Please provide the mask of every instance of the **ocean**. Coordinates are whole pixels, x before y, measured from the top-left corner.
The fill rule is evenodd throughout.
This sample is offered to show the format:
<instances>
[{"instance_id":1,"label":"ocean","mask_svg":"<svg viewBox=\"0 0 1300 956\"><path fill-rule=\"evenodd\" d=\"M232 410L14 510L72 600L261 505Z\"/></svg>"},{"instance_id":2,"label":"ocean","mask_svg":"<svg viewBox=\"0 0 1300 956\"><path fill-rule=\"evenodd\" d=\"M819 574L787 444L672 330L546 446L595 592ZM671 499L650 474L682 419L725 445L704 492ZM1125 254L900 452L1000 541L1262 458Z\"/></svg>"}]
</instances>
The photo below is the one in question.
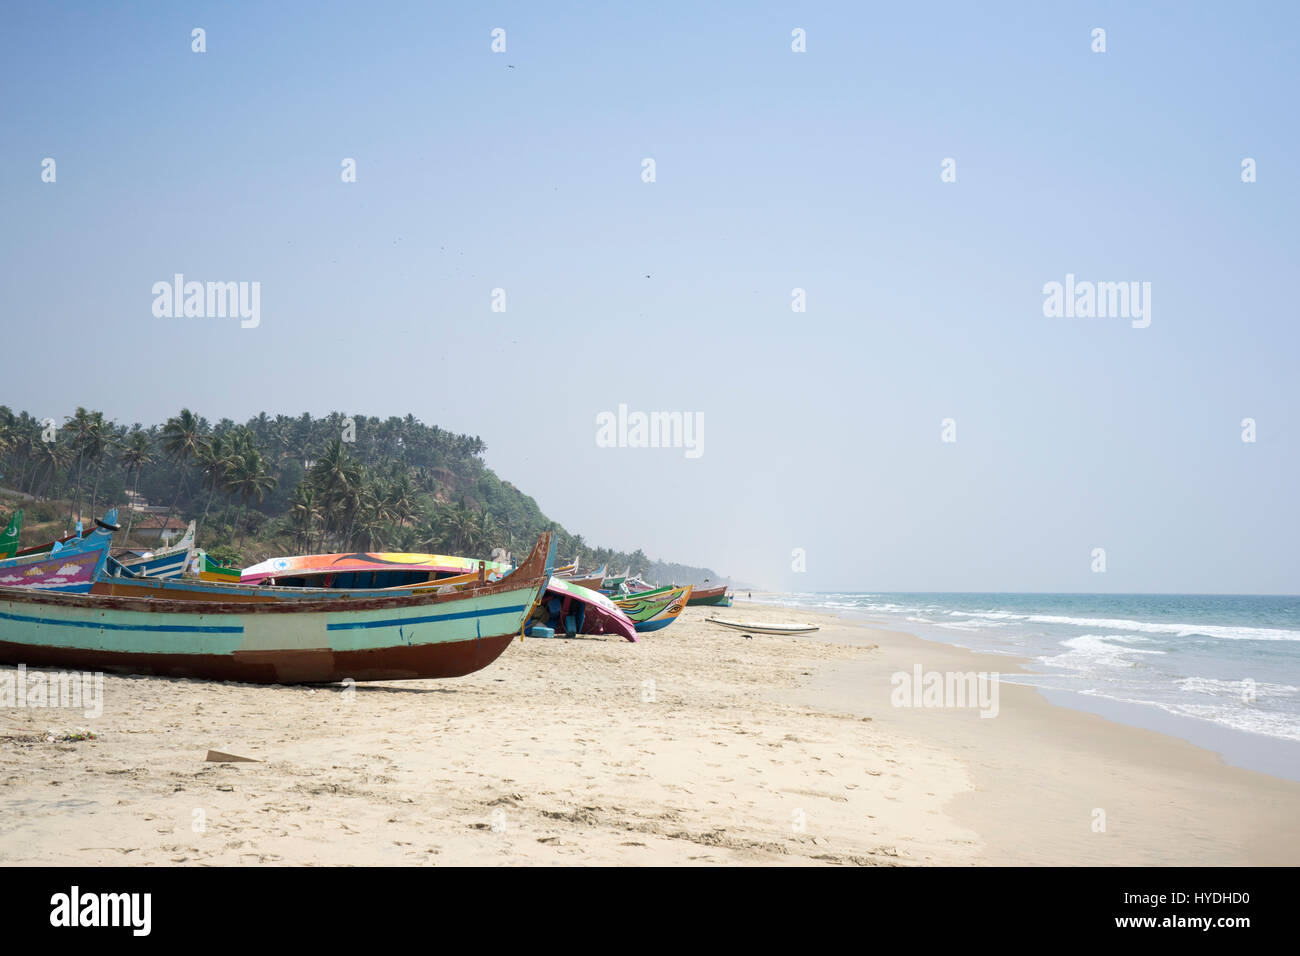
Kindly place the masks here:
<instances>
[{"instance_id":1,"label":"ocean","mask_svg":"<svg viewBox=\"0 0 1300 956\"><path fill-rule=\"evenodd\" d=\"M834 611L933 640L991 654L1013 655L1027 660L1031 674L1003 675L1002 681L1034 685L1053 701L1099 713L1110 718L1174 734L1217 751L1232 763L1300 780L1300 596L957 593L838 593L766 594L754 602Z\"/></svg>"}]
</instances>

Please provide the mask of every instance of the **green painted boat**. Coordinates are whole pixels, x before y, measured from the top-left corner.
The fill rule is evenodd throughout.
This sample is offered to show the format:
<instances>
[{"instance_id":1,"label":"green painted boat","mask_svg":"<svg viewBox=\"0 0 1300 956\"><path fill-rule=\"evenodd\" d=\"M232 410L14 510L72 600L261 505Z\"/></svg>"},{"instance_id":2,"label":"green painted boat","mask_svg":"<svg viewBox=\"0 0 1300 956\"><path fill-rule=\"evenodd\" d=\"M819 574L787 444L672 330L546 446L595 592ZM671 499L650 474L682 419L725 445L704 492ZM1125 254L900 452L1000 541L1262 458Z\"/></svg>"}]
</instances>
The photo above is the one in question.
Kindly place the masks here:
<instances>
[{"instance_id":1,"label":"green painted boat","mask_svg":"<svg viewBox=\"0 0 1300 956\"><path fill-rule=\"evenodd\" d=\"M615 604L632 620L638 632L654 631L668 626L680 615L685 608L692 590L690 586L678 587L671 586L657 590L654 594L646 592L615 600Z\"/></svg>"},{"instance_id":2,"label":"green painted boat","mask_svg":"<svg viewBox=\"0 0 1300 956\"><path fill-rule=\"evenodd\" d=\"M636 597L649 597L659 595L678 587L675 585L668 585L654 588L643 591L634 592L630 591L620 593L621 589L611 589L608 595L616 601Z\"/></svg>"},{"instance_id":3,"label":"green painted boat","mask_svg":"<svg viewBox=\"0 0 1300 956\"><path fill-rule=\"evenodd\" d=\"M620 575L613 577L605 578L602 583L601 590L616 590L630 575L630 567Z\"/></svg>"},{"instance_id":4,"label":"green painted boat","mask_svg":"<svg viewBox=\"0 0 1300 956\"><path fill-rule=\"evenodd\" d=\"M17 552L23 519L23 510L19 509L13 513L4 532L0 536L0 560L11 557Z\"/></svg>"},{"instance_id":5,"label":"green painted boat","mask_svg":"<svg viewBox=\"0 0 1300 956\"><path fill-rule=\"evenodd\" d=\"M547 585L554 559L551 534L543 534L527 560L509 577L451 593L424 591L354 599L252 603L197 600L166 600L98 594L67 595L0 587L0 663L33 666L272 684L399 680L464 676L491 664L520 632Z\"/></svg>"},{"instance_id":6,"label":"green painted boat","mask_svg":"<svg viewBox=\"0 0 1300 956\"><path fill-rule=\"evenodd\" d=\"M241 581L241 568L229 568L216 563L203 549L198 549L195 553L197 560L197 571L199 580L238 585ZM190 562L192 567L194 562Z\"/></svg>"}]
</instances>

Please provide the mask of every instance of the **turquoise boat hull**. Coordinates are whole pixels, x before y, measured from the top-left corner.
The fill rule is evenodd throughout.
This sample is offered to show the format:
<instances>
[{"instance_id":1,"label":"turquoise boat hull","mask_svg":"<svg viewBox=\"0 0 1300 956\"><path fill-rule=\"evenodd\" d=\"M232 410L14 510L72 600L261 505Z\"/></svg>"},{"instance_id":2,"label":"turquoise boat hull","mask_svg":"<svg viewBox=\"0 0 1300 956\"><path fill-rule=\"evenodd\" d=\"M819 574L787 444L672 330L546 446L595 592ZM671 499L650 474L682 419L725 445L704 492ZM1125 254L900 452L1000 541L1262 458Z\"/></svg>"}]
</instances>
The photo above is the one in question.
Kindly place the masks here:
<instances>
[{"instance_id":1,"label":"turquoise boat hull","mask_svg":"<svg viewBox=\"0 0 1300 956\"><path fill-rule=\"evenodd\" d=\"M510 577L484 586L448 594L420 593L362 599L248 603L158 600L97 594L67 595L0 589L0 663L71 669L278 684L458 677L478 670L496 660L522 628L545 587L553 554L546 534L527 561Z\"/></svg>"}]
</instances>

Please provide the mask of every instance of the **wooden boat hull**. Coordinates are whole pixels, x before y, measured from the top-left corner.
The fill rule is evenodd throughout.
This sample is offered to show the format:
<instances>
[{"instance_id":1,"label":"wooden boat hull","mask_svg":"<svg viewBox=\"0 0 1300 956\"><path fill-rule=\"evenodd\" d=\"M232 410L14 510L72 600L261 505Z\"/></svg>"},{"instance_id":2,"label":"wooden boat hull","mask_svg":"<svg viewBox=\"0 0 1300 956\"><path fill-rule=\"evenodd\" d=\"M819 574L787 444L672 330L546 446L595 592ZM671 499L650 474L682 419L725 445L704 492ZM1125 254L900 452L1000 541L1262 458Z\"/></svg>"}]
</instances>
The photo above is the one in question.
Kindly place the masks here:
<instances>
[{"instance_id":1,"label":"wooden boat hull","mask_svg":"<svg viewBox=\"0 0 1300 956\"><path fill-rule=\"evenodd\" d=\"M216 583L221 583L237 585L240 583L240 569L225 568L215 564L205 557L199 571L198 577L202 581Z\"/></svg>"},{"instance_id":2,"label":"wooden boat hull","mask_svg":"<svg viewBox=\"0 0 1300 956\"><path fill-rule=\"evenodd\" d=\"M59 552L12 558L0 562L0 590L14 589L83 594L89 592L96 578L100 574L107 559L109 540L104 537L97 539L84 539L75 546L70 546Z\"/></svg>"},{"instance_id":3,"label":"wooden boat hull","mask_svg":"<svg viewBox=\"0 0 1300 956\"><path fill-rule=\"evenodd\" d=\"M183 551L178 553L154 556L149 558L143 558L131 563L122 565L134 574L144 577L163 578L175 578L180 577L186 566L189 552Z\"/></svg>"},{"instance_id":4,"label":"wooden boat hull","mask_svg":"<svg viewBox=\"0 0 1300 956\"><path fill-rule=\"evenodd\" d=\"M119 563L134 575L142 577L171 578L180 577L194 556L194 546L196 527L196 521L191 520L184 535L177 544L144 557L131 557L123 556L118 558Z\"/></svg>"},{"instance_id":5,"label":"wooden boat hull","mask_svg":"<svg viewBox=\"0 0 1300 956\"><path fill-rule=\"evenodd\" d=\"M509 579L459 593L409 593L349 600L238 602L154 599L96 594L75 596L0 589L0 663L258 683L314 683L460 677L489 665L504 651L534 608L548 579L550 535L543 535L532 555Z\"/></svg>"},{"instance_id":6,"label":"wooden boat hull","mask_svg":"<svg viewBox=\"0 0 1300 956\"><path fill-rule=\"evenodd\" d=\"M691 586L676 588L669 588L658 591L652 596L637 595L615 601L616 605L632 620L637 632L648 632L658 630L668 626L680 615L687 605L691 591Z\"/></svg>"},{"instance_id":7,"label":"wooden boat hull","mask_svg":"<svg viewBox=\"0 0 1300 956\"><path fill-rule=\"evenodd\" d=\"M0 659L36 667L263 684L337 683L349 679L359 682L398 680L454 678L474 673L495 661L517 635L513 633L473 640L415 647L390 647L351 651L319 650L237 650L231 653L148 653L99 649L39 647L0 640Z\"/></svg>"},{"instance_id":8,"label":"wooden boat hull","mask_svg":"<svg viewBox=\"0 0 1300 956\"><path fill-rule=\"evenodd\" d=\"M108 557L116 514L115 510L109 512L92 532L80 538L74 537L57 551L22 555L0 560L0 590L12 588L16 589L68 593L88 593L95 579L101 575Z\"/></svg>"},{"instance_id":9,"label":"wooden boat hull","mask_svg":"<svg viewBox=\"0 0 1300 956\"><path fill-rule=\"evenodd\" d=\"M695 589L689 601L689 606L714 606L731 607L731 599L726 593L727 589L726 585L708 589Z\"/></svg>"}]
</instances>

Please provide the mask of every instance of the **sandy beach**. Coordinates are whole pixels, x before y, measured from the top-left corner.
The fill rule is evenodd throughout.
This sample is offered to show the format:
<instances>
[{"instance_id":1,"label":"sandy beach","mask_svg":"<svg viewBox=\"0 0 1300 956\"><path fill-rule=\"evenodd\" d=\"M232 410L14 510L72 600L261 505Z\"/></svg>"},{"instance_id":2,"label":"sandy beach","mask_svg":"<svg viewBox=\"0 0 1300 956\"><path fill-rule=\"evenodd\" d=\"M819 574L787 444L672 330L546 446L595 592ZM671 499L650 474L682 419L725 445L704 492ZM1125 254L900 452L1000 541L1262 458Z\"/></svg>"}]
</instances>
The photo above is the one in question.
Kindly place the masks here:
<instances>
[{"instance_id":1,"label":"sandy beach","mask_svg":"<svg viewBox=\"0 0 1300 956\"><path fill-rule=\"evenodd\" d=\"M102 717L56 709L0 708L0 863L91 865L721 864L832 865L1018 864L1177 865L1300 864L1300 784L1225 765L1216 754L1176 739L1050 704L1031 688L1000 684L997 717L985 718L974 708L895 707L890 676L898 672L1008 672L1008 658L996 659L827 616L738 602L732 609L690 608L676 624L633 645L612 638L532 639L514 643L494 665L468 678L337 687L268 687L106 675ZM822 630L806 637L746 635L706 623L711 614L754 621L819 623ZM210 749L258 762L208 762ZM62 740L84 728L94 739Z\"/></svg>"}]
</instances>

